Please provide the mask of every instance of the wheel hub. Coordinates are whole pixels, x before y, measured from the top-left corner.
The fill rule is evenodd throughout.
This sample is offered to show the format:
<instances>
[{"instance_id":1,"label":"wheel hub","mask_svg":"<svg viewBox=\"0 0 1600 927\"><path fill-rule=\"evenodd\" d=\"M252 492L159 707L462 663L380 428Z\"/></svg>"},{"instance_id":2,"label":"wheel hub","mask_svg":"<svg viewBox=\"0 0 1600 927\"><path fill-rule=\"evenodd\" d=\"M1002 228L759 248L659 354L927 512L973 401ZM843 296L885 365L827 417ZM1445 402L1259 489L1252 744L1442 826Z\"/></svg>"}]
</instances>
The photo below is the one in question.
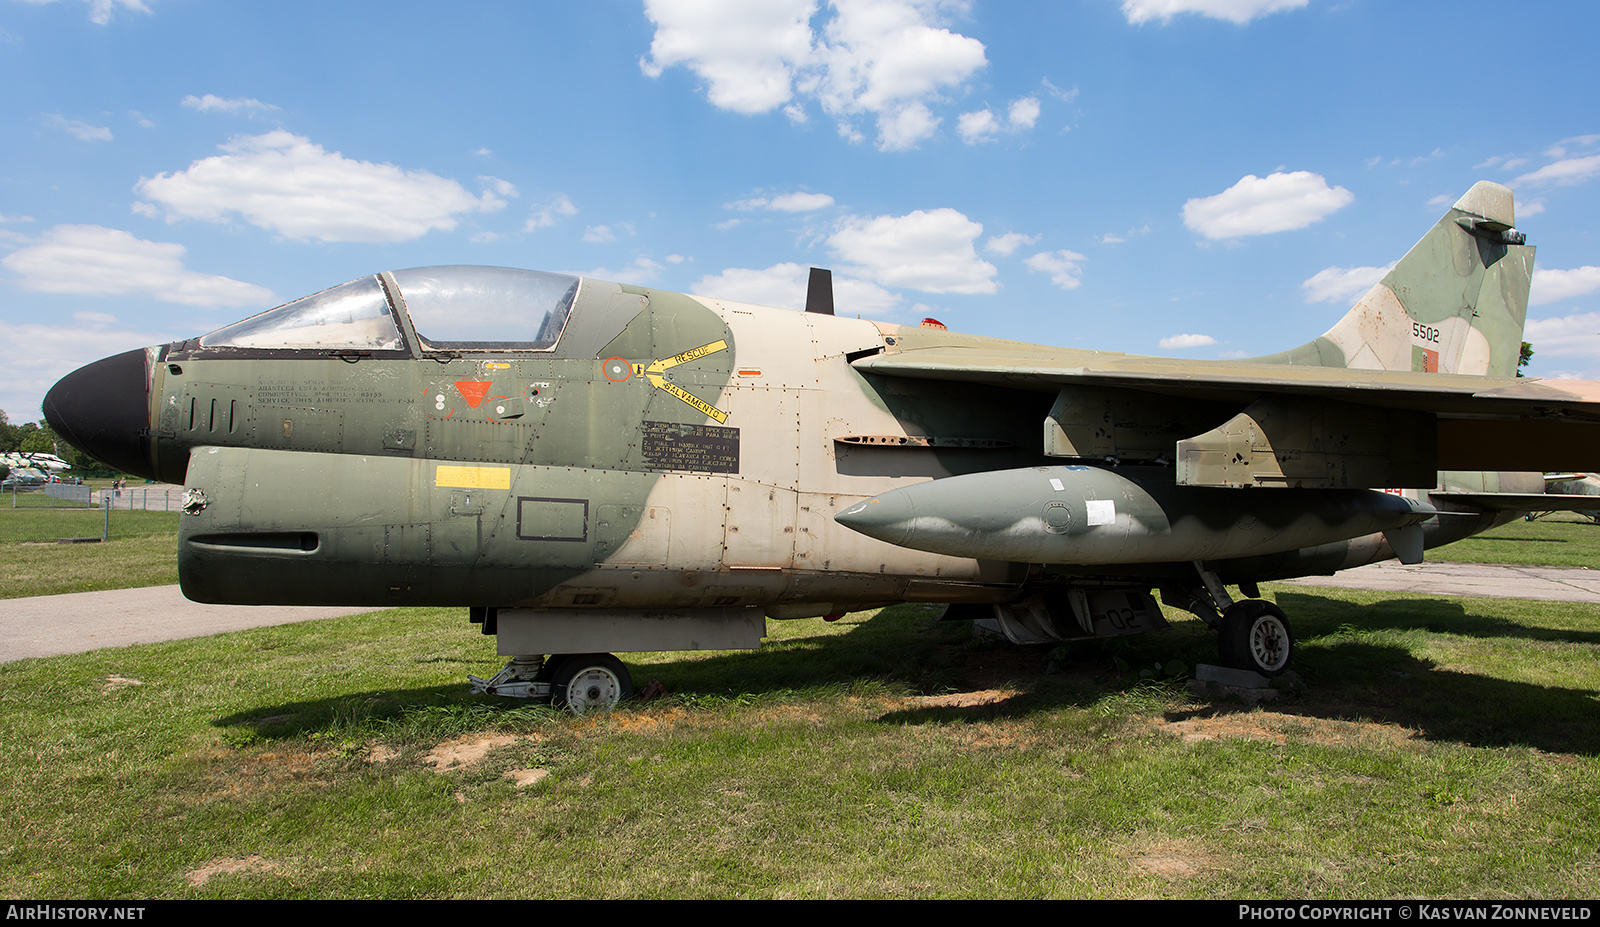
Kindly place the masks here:
<instances>
[{"instance_id":1,"label":"wheel hub","mask_svg":"<svg viewBox=\"0 0 1600 927\"><path fill-rule=\"evenodd\" d=\"M1249 642L1255 659L1262 667L1272 670L1280 669L1286 660L1288 651L1288 642L1282 626L1273 616L1267 615L1257 619L1251 631Z\"/></svg>"},{"instance_id":2,"label":"wheel hub","mask_svg":"<svg viewBox=\"0 0 1600 927\"><path fill-rule=\"evenodd\" d=\"M589 667L577 674L568 685L567 704L576 714L591 711L608 711L616 707L622 697L621 681L605 667Z\"/></svg>"}]
</instances>

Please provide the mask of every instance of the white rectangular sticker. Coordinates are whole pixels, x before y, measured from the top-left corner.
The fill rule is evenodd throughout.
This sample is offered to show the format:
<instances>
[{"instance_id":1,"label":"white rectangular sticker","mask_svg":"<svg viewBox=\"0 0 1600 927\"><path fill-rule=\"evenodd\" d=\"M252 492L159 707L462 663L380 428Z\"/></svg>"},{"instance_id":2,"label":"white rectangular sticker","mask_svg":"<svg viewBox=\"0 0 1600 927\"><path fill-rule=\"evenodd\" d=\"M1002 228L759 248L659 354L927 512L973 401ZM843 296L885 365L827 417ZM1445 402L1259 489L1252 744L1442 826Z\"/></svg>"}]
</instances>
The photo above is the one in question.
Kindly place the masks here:
<instances>
[{"instance_id":1,"label":"white rectangular sticker","mask_svg":"<svg viewBox=\"0 0 1600 927\"><path fill-rule=\"evenodd\" d=\"M1059 492L1065 489L1061 480L1056 478L1051 478L1049 482L1054 490Z\"/></svg>"},{"instance_id":2,"label":"white rectangular sticker","mask_svg":"<svg viewBox=\"0 0 1600 927\"><path fill-rule=\"evenodd\" d=\"M1115 523L1115 508L1113 500L1086 500L1087 525L1092 526Z\"/></svg>"}]
</instances>

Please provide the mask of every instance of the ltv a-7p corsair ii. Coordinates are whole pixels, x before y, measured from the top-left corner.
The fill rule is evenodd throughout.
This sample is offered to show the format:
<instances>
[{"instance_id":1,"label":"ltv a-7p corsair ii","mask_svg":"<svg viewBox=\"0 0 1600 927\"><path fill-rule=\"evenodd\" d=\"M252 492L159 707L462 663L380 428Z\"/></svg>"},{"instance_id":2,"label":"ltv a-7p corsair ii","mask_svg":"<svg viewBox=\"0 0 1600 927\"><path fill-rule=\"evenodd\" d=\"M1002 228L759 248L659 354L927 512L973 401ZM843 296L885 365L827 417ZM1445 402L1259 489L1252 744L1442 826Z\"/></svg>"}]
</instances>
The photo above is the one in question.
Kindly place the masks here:
<instances>
[{"instance_id":1,"label":"ltv a-7p corsair ii","mask_svg":"<svg viewBox=\"0 0 1600 927\"><path fill-rule=\"evenodd\" d=\"M905 601L949 604L948 617L983 618L1017 642L1060 641L1165 628L1154 594L1218 629L1222 663L1272 677L1289 667L1295 642L1287 617L1256 588L1261 581L1331 572L1392 557L1416 563L1427 550L1564 501L1543 494L1542 470L1592 468L1600 457L1600 383L1515 379L1535 251L1515 229L1512 191L1487 181L1474 186L1327 334L1287 352L1241 361L1192 361L1059 348L835 316L829 274L814 270L805 313L563 275L492 267L426 267L368 275L195 338L108 357L62 378L43 403L51 427L81 450L124 472L186 485L178 554L183 593L200 603L465 606L511 661L483 690L550 697L578 709L613 703L631 690L628 672L611 652L759 647L766 621L826 616Z\"/></svg>"}]
</instances>

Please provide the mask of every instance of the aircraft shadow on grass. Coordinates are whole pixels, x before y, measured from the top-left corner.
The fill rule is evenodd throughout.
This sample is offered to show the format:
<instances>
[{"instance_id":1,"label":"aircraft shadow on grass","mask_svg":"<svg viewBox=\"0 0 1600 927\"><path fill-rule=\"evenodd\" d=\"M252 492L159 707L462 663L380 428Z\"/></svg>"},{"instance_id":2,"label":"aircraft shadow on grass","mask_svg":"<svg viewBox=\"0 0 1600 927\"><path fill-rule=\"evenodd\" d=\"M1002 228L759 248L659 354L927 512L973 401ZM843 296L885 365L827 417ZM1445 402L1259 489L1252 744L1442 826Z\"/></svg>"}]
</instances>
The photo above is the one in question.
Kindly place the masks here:
<instances>
[{"instance_id":1,"label":"aircraft shadow on grass","mask_svg":"<svg viewBox=\"0 0 1600 927\"><path fill-rule=\"evenodd\" d=\"M845 693L874 683L929 694L966 691L967 662L1002 662L1018 668L1008 685L1016 694L979 705L918 705L890 710L878 720L893 724L954 723L1025 717L1061 709L1087 708L1141 683L1138 668L1179 659L1191 667L1210 658L1209 638L1198 622L1185 622L1166 633L1085 644L1056 656L1061 674L1044 673L1054 649L1045 645L1019 648L970 642L963 623L940 625L926 606L897 606L840 634L822 634L772 641L760 652L731 652L632 666L638 684L658 678L671 696L689 703L755 701L791 693L799 697ZM1283 607L1302 617L1295 628L1305 646L1298 668L1307 690L1269 704L1281 715L1398 725L1421 739L1482 747L1525 746L1552 753L1600 756L1600 730L1592 724L1596 694L1592 691L1519 682L1443 668L1397 644L1378 643L1384 633L1413 631L1584 647L1600 644L1600 633L1538 629L1470 611L1458 600L1391 600L1364 606L1311 594L1279 593ZM302 736L368 720L404 724L408 714L434 710L481 718L484 725L530 705L521 701L469 695L464 684L347 693L325 699L271 705L217 719L218 726L246 728L268 738ZM1220 699L1195 710L1168 713L1168 721L1252 711L1243 703ZM1113 655L1130 668L1118 673Z\"/></svg>"}]
</instances>

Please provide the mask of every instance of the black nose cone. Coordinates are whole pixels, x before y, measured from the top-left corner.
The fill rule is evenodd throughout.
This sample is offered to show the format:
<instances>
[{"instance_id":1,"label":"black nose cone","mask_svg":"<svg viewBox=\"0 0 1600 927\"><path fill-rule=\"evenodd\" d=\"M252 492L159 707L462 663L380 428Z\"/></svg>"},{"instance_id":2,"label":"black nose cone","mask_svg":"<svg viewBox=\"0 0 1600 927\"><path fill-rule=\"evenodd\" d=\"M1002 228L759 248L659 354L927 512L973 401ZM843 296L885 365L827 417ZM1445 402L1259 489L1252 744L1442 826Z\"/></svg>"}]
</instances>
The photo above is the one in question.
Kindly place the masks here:
<instances>
[{"instance_id":1,"label":"black nose cone","mask_svg":"<svg viewBox=\"0 0 1600 927\"><path fill-rule=\"evenodd\" d=\"M97 361L81 368L61 379L47 394L43 402L44 418L58 435L83 452L120 471L152 479L156 477L149 453L148 371L146 350L138 349Z\"/></svg>"}]
</instances>

